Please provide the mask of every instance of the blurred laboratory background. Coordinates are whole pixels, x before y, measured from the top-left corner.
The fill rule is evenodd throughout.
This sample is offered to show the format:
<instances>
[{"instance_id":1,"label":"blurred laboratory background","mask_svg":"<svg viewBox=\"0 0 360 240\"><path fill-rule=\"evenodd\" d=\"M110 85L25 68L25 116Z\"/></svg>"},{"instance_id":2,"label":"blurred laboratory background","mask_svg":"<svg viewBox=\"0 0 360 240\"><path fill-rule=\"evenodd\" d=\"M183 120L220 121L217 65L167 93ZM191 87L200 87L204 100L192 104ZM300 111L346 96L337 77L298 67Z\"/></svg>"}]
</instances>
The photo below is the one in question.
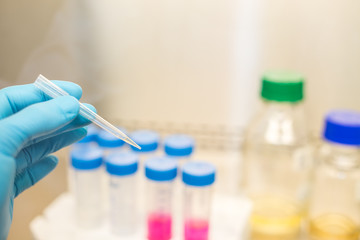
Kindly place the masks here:
<instances>
[{"instance_id":1,"label":"blurred laboratory background","mask_svg":"<svg viewBox=\"0 0 360 240\"><path fill-rule=\"evenodd\" d=\"M206 152L207 160L215 164L218 170L216 192L228 196L237 195L239 191L240 170L242 155L241 151L246 127L260 105L261 76L265 71L274 69L299 71L305 78L304 109L306 113L305 123L313 142L317 142L321 136L325 114L331 109L351 109L360 112L360 14L360 2L347 0L342 1L230 0L170 0L120 0L85 0L21 1L1 0L0 8L0 87L34 82L40 73L48 78L76 82L83 87L83 102L92 103L103 117L130 131L148 129L156 131L162 136L177 133L190 134L195 139L198 152ZM10 231L9 240L33 238L28 224L62 193L68 190L67 177L69 149L58 152L61 159L59 167L44 180L15 199L13 224Z\"/></svg>"}]
</instances>

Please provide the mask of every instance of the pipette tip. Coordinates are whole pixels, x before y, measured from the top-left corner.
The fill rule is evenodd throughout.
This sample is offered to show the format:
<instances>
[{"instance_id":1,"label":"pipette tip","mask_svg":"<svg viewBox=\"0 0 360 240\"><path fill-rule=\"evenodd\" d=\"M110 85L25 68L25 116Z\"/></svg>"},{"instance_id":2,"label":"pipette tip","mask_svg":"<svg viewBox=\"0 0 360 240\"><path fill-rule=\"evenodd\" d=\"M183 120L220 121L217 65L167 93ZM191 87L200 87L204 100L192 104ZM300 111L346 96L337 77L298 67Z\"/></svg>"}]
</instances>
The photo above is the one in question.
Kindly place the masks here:
<instances>
[{"instance_id":1,"label":"pipette tip","mask_svg":"<svg viewBox=\"0 0 360 240\"><path fill-rule=\"evenodd\" d=\"M141 149L142 148L133 141L133 140L128 137L125 139L126 142L135 147L139 149L140 151Z\"/></svg>"},{"instance_id":2,"label":"pipette tip","mask_svg":"<svg viewBox=\"0 0 360 240\"><path fill-rule=\"evenodd\" d=\"M139 149L141 149L142 148L138 145L132 140L122 132L90 109L85 106L84 104L80 103L80 115L84 117L92 122L101 128L107 131L117 137L121 139L131 145ZM39 76L35 82L35 86L39 88L41 90L46 94L53 98L60 96L68 95L69 94L43 76L39 74Z\"/></svg>"}]
</instances>

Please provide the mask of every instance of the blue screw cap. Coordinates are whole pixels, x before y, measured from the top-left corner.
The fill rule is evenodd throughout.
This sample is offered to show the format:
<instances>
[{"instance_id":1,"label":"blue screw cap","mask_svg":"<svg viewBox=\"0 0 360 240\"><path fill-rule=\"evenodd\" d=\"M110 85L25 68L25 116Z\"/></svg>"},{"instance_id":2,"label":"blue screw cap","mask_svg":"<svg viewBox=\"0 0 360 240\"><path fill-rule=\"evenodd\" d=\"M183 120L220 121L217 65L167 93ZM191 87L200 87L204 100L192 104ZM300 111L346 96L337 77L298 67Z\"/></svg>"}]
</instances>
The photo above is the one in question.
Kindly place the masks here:
<instances>
[{"instance_id":1,"label":"blue screw cap","mask_svg":"<svg viewBox=\"0 0 360 240\"><path fill-rule=\"evenodd\" d=\"M97 140L99 146L105 148L115 148L123 146L125 143L124 141L116 137L112 134L104 130L101 130L98 135ZM120 130L126 134L126 131L122 128L118 127Z\"/></svg>"},{"instance_id":2,"label":"blue screw cap","mask_svg":"<svg viewBox=\"0 0 360 240\"><path fill-rule=\"evenodd\" d=\"M91 124L90 124L87 129L87 134L84 138L77 142L78 143L83 144L81 143L86 143L95 142L97 139L97 135L99 130L98 129L95 125Z\"/></svg>"},{"instance_id":3,"label":"blue screw cap","mask_svg":"<svg viewBox=\"0 0 360 240\"><path fill-rule=\"evenodd\" d=\"M189 162L185 164L184 165L182 171L182 179L184 183L188 185L193 186L201 187L208 186L214 183L215 179L215 175L216 169L214 165L206 162L202 162L199 161L195 162Z\"/></svg>"},{"instance_id":4,"label":"blue screw cap","mask_svg":"<svg viewBox=\"0 0 360 240\"><path fill-rule=\"evenodd\" d=\"M165 138L164 143L164 151L165 151L167 155L171 156L182 157L190 156L192 153L194 148L195 142L193 138L187 135L181 134L175 134L177 135L172 135Z\"/></svg>"},{"instance_id":5,"label":"blue screw cap","mask_svg":"<svg viewBox=\"0 0 360 240\"><path fill-rule=\"evenodd\" d=\"M360 146L360 112L351 111L347 110L336 110L327 114L325 121L325 127L323 135L324 139L333 142L347 145L351 145Z\"/></svg>"},{"instance_id":6,"label":"blue screw cap","mask_svg":"<svg viewBox=\"0 0 360 240\"><path fill-rule=\"evenodd\" d=\"M129 152L116 152L109 155L105 158L106 169L109 174L120 176L133 175L131 174L137 173L136 172L138 168L138 157L136 154Z\"/></svg>"},{"instance_id":7,"label":"blue screw cap","mask_svg":"<svg viewBox=\"0 0 360 240\"><path fill-rule=\"evenodd\" d=\"M167 157L153 157L148 159L145 163L145 174L148 179L155 181L170 181L176 178L177 174L177 161L171 158Z\"/></svg>"},{"instance_id":8,"label":"blue screw cap","mask_svg":"<svg viewBox=\"0 0 360 240\"><path fill-rule=\"evenodd\" d=\"M102 164L102 160L103 152L100 148L96 147L77 147L72 150L71 155L71 163L74 168L80 170L89 170L99 168Z\"/></svg>"},{"instance_id":9,"label":"blue screw cap","mask_svg":"<svg viewBox=\"0 0 360 240\"><path fill-rule=\"evenodd\" d=\"M154 131L148 130L140 130L133 132L130 136L130 138L138 144L141 148L142 149L139 149L133 146L131 146L132 150L136 152L150 152L155 151L158 147L160 139L159 135Z\"/></svg>"}]
</instances>

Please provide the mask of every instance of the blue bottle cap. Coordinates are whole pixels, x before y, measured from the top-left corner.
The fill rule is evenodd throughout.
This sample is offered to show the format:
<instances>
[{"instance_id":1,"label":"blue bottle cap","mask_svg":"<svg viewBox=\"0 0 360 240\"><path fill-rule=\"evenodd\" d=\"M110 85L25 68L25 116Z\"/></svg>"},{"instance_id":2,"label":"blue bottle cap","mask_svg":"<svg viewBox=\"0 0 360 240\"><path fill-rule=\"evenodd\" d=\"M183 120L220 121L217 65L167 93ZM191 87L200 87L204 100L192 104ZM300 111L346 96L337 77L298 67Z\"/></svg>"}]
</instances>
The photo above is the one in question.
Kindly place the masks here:
<instances>
[{"instance_id":1,"label":"blue bottle cap","mask_svg":"<svg viewBox=\"0 0 360 240\"><path fill-rule=\"evenodd\" d=\"M71 162L72 166L76 169L83 170L89 170L99 168L102 164L102 160L103 152L100 148L96 147L77 147L79 148L74 148L71 153Z\"/></svg>"},{"instance_id":2,"label":"blue bottle cap","mask_svg":"<svg viewBox=\"0 0 360 240\"><path fill-rule=\"evenodd\" d=\"M124 176L133 174L137 171L138 167L138 157L136 154L129 152L114 152L116 153L109 154L105 159L106 169L109 174L120 176Z\"/></svg>"},{"instance_id":3,"label":"blue bottle cap","mask_svg":"<svg viewBox=\"0 0 360 240\"><path fill-rule=\"evenodd\" d=\"M201 187L210 185L214 183L215 179L215 175L216 169L214 165L206 162L189 162L185 164L184 165L182 171L182 178L184 183L188 185L193 186Z\"/></svg>"},{"instance_id":4,"label":"blue bottle cap","mask_svg":"<svg viewBox=\"0 0 360 240\"><path fill-rule=\"evenodd\" d=\"M95 142L97 139L98 129L95 125L91 124L90 124L87 129L87 135L81 140L76 143L86 143Z\"/></svg>"},{"instance_id":5,"label":"blue bottle cap","mask_svg":"<svg viewBox=\"0 0 360 240\"><path fill-rule=\"evenodd\" d=\"M138 144L141 148L141 150L133 146L131 146L132 150L136 152L149 152L154 151L158 148L160 136L155 132L150 130L139 130L134 132L130 135L130 138Z\"/></svg>"},{"instance_id":6,"label":"blue bottle cap","mask_svg":"<svg viewBox=\"0 0 360 240\"><path fill-rule=\"evenodd\" d=\"M360 145L360 113L352 111L346 110L336 110L327 114L325 121L325 127L323 135L324 139L333 142L348 145L353 145L357 146Z\"/></svg>"},{"instance_id":7,"label":"blue bottle cap","mask_svg":"<svg viewBox=\"0 0 360 240\"><path fill-rule=\"evenodd\" d=\"M165 157L153 157L148 159L145 163L145 174L148 179L156 181L169 181L175 179L177 175L177 161L171 158Z\"/></svg>"},{"instance_id":8,"label":"blue bottle cap","mask_svg":"<svg viewBox=\"0 0 360 240\"><path fill-rule=\"evenodd\" d=\"M194 139L188 135L176 134L177 135L172 135L167 137L164 141L164 149L167 155L172 156L183 157L191 155L191 152L192 154L195 143Z\"/></svg>"},{"instance_id":9,"label":"blue bottle cap","mask_svg":"<svg viewBox=\"0 0 360 240\"><path fill-rule=\"evenodd\" d=\"M101 130L98 135L97 138L97 142L100 147L107 148L115 148L123 146L125 143L124 141L116 137L110 133L104 130ZM120 130L126 134L126 131L122 128L118 127Z\"/></svg>"}]
</instances>

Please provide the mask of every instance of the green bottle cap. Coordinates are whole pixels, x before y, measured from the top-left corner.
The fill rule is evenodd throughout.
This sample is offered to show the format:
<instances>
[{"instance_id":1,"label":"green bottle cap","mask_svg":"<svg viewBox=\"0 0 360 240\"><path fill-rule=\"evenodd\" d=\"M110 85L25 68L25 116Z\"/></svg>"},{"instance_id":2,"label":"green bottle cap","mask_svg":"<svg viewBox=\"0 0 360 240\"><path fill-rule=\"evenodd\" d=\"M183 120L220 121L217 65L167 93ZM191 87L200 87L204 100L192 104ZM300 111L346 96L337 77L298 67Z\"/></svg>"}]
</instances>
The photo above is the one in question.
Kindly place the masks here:
<instances>
[{"instance_id":1,"label":"green bottle cap","mask_svg":"<svg viewBox=\"0 0 360 240\"><path fill-rule=\"evenodd\" d=\"M262 98L270 101L289 102L297 102L303 100L303 91L304 79L302 75L298 73L294 72L286 71L269 71L264 74L262 78L262 87L261 94Z\"/></svg>"}]
</instances>

